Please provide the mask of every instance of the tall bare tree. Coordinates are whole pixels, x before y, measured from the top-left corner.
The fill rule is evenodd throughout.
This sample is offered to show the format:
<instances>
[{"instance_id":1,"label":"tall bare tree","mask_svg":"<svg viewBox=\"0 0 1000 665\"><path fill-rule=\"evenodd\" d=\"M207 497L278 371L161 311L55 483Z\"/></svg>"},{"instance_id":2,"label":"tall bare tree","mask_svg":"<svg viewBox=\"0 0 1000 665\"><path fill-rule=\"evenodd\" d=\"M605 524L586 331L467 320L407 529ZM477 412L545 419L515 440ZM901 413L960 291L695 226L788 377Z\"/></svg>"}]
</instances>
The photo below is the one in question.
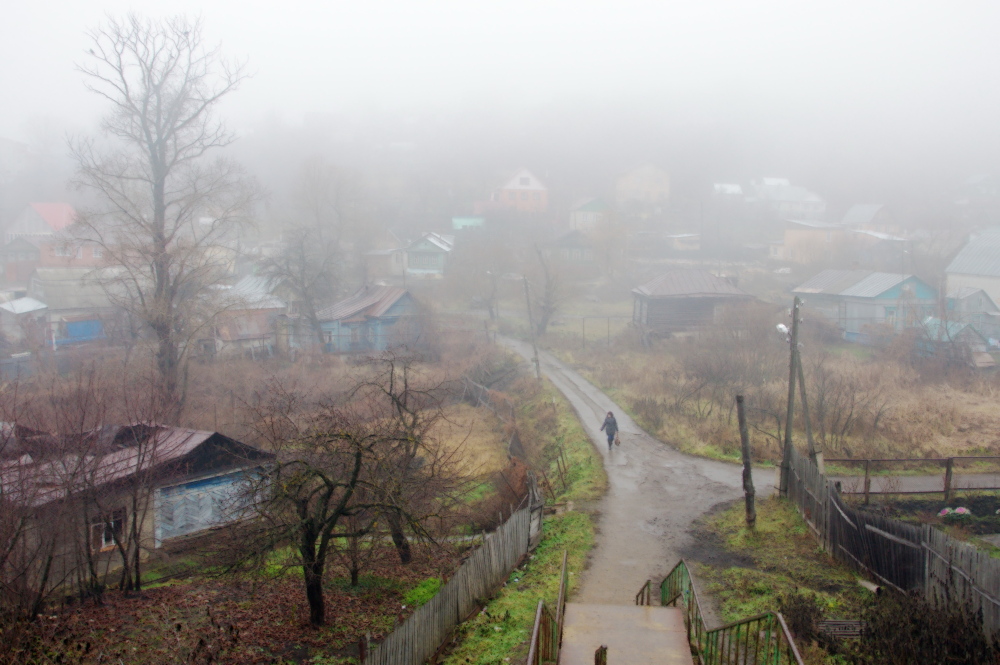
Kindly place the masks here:
<instances>
[{"instance_id":1,"label":"tall bare tree","mask_svg":"<svg viewBox=\"0 0 1000 665\"><path fill-rule=\"evenodd\" d=\"M212 321L212 286L226 270L239 246L241 226L257 194L239 166L214 155L236 138L215 115L219 103L246 79L245 65L224 60L217 47L205 46L201 22L179 17L156 21L131 14L123 20L112 20L88 33L92 44L85 63L79 66L89 89L107 102L111 109L102 122L103 141L88 139L73 141L71 147L78 164L77 185L96 194L96 206L82 216L82 232L103 247L106 261L114 267L102 273L110 297L132 315L155 339L155 359L164 398L179 410L185 398L188 351L196 334Z\"/></svg>"},{"instance_id":2,"label":"tall bare tree","mask_svg":"<svg viewBox=\"0 0 1000 665\"><path fill-rule=\"evenodd\" d=\"M277 255L264 261L263 271L289 294L299 315L308 325L317 344L322 347L324 340L318 312L333 300L345 276L343 268L349 257L344 247L354 247L365 231L364 197L361 184L357 177L338 168L318 157L312 157L303 163L294 194L298 216L282 233L282 249Z\"/></svg>"}]
</instances>

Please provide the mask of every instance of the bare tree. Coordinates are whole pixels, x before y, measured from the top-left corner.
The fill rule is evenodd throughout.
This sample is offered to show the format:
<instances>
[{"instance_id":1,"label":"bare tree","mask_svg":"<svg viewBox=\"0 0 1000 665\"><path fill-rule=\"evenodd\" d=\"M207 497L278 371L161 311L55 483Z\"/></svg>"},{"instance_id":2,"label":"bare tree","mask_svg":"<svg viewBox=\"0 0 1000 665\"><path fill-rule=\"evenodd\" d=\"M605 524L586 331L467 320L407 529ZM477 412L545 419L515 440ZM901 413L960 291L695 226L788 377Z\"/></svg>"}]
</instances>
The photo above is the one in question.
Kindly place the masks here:
<instances>
[{"instance_id":1,"label":"bare tree","mask_svg":"<svg viewBox=\"0 0 1000 665\"><path fill-rule=\"evenodd\" d=\"M288 293L298 313L308 324L317 344L322 348L324 341L318 312L333 300L345 276L343 267L350 257L344 250L345 246L354 247L366 229L365 199L361 183L358 178L335 167L318 156L303 162L295 195L299 217L282 232L281 250L276 256L265 259L262 271Z\"/></svg>"},{"instance_id":2,"label":"bare tree","mask_svg":"<svg viewBox=\"0 0 1000 665\"><path fill-rule=\"evenodd\" d=\"M372 486L370 471L378 454L377 449L385 435L379 419L328 404L299 427L294 425L295 417L289 413L267 414L258 419L271 431L281 432L282 439L272 442L278 457L266 474L252 480L248 492L258 500L248 502L251 519L235 531L229 567L234 570L265 564L276 547L290 546L294 567L301 567L311 623L318 626L325 623L325 600L323 587L328 561L338 539L363 535L349 518L364 512L377 512L381 507ZM289 434L288 425L299 431L293 438L283 438Z\"/></svg>"},{"instance_id":3,"label":"bare tree","mask_svg":"<svg viewBox=\"0 0 1000 665\"><path fill-rule=\"evenodd\" d=\"M97 206L82 216L82 233L103 248L107 263L115 267L102 273L110 297L153 334L161 392L179 411L185 399L188 353L193 337L212 320L212 286L227 269L233 252L239 250L240 228L257 194L238 166L221 158L210 159L211 154L233 142L234 137L216 117L218 102L238 88L246 76L244 64L224 60L218 49L205 46L200 20L190 21L182 17L154 21L131 14L123 20L112 20L88 33L92 44L87 62L79 67L90 90L107 101L111 109L101 125L106 141L78 140L70 145L78 164L77 185L96 193Z\"/></svg>"},{"instance_id":4,"label":"bare tree","mask_svg":"<svg viewBox=\"0 0 1000 665\"><path fill-rule=\"evenodd\" d=\"M387 352L374 362L377 371L374 376L361 384L355 393L385 412L386 437L379 460L377 488L382 499L384 516L394 545L402 563L409 563L412 558L411 547L406 531L408 525L424 536L422 525L432 516L440 514L447 506L449 500L461 493L462 479L453 467L461 447L446 451L434 435L435 427L445 419L443 405L448 392L448 385L419 374L415 357Z\"/></svg>"},{"instance_id":5,"label":"bare tree","mask_svg":"<svg viewBox=\"0 0 1000 665\"><path fill-rule=\"evenodd\" d=\"M536 247L536 251L540 268L540 284L537 290L541 292L535 293L534 304L538 311L538 316L536 322L536 334L544 335L553 318L561 308L566 299L566 291L565 286L557 271L546 259L542 251Z\"/></svg>"}]
</instances>

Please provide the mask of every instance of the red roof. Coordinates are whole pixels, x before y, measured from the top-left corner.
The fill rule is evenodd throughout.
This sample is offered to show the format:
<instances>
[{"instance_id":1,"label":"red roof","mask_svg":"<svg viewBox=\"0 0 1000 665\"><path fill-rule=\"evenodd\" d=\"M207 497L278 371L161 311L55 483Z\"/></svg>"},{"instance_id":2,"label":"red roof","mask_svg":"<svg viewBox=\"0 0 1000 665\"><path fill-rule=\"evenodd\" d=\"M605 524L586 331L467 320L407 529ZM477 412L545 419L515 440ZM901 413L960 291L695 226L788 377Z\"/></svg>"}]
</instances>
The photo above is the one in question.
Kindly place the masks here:
<instances>
[{"instance_id":1,"label":"red roof","mask_svg":"<svg viewBox=\"0 0 1000 665\"><path fill-rule=\"evenodd\" d=\"M382 286L364 288L348 298L320 311L316 314L320 320L331 321L351 319L362 320L367 317L377 318L385 314L389 308L401 299L408 291L398 287Z\"/></svg>"},{"instance_id":2,"label":"red roof","mask_svg":"<svg viewBox=\"0 0 1000 665\"><path fill-rule=\"evenodd\" d=\"M30 206L54 231L60 231L69 226L76 221L77 215L74 209L71 205L64 203L31 203Z\"/></svg>"}]
</instances>

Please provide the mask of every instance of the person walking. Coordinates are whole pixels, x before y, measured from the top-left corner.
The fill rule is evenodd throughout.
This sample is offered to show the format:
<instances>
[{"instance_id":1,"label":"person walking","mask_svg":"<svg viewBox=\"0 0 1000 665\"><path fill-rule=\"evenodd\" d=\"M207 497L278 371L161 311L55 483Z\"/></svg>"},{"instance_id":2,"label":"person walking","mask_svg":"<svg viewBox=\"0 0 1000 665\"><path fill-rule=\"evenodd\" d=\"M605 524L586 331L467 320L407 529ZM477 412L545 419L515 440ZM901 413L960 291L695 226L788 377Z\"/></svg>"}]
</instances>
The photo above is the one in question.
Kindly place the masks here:
<instances>
[{"instance_id":1,"label":"person walking","mask_svg":"<svg viewBox=\"0 0 1000 665\"><path fill-rule=\"evenodd\" d=\"M612 449L618 429L617 422L612 412L609 411L600 429L605 432L607 436L609 451Z\"/></svg>"}]
</instances>

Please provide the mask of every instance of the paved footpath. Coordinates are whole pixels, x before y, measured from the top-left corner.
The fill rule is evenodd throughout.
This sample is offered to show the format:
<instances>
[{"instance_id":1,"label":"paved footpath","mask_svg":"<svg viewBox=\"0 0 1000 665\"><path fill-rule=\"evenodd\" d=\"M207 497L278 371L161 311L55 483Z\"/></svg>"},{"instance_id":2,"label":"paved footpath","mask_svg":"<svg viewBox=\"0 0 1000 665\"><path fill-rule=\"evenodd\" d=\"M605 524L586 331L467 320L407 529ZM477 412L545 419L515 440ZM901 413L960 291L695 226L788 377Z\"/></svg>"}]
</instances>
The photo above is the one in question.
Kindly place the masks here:
<instances>
[{"instance_id":1,"label":"paved footpath","mask_svg":"<svg viewBox=\"0 0 1000 665\"><path fill-rule=\"evenodd\" d=\"M742 469L738 465L686 455L654 438L644 431L603 392L550 354L540 351L541 369L548 379L568 398L604 461L609 481L609 490L596 506L598 535L578 592L574 595L573 602L595 604L630 604L646 579L661 580L681 557L681 552L692 543L688 531L693 521L721 502L742 498ZM606 439L600 428L607 411L613 411L621 429L621 446L608 450ZM754 471L754 481L758 497L773 492L774 470ZM506 338L502 343L530 360L531 345Z\"/></svg>"}]
</instances>

